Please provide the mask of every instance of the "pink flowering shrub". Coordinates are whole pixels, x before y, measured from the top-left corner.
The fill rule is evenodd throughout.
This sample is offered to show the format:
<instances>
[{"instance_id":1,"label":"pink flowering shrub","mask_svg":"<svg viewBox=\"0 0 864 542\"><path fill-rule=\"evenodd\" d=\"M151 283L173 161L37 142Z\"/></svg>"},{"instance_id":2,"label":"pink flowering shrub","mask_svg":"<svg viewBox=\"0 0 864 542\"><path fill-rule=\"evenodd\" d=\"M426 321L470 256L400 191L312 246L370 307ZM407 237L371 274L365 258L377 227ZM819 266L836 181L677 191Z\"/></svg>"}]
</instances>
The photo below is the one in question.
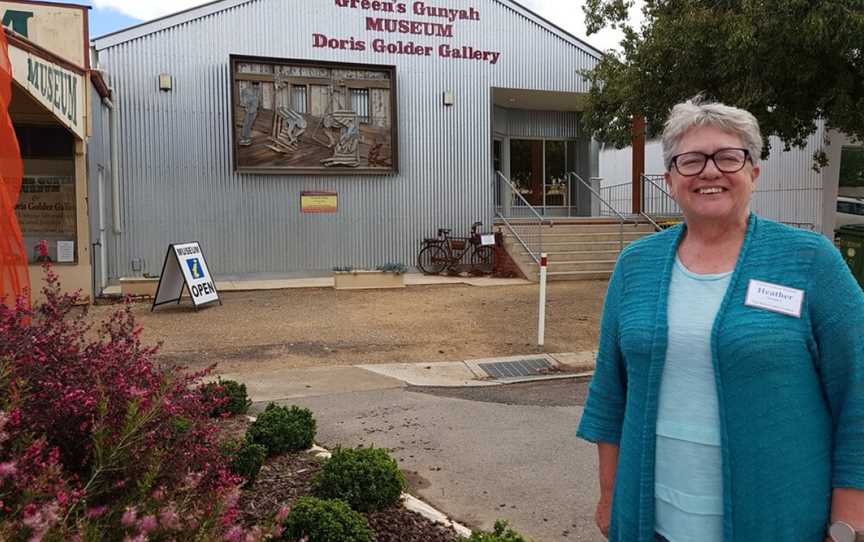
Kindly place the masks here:
<instances>
[{"instance_id":1,"label":"pink flowering shrub","mask_svg":"<svg viewBox=\"0 0 864 542\"><path fill-rule=\"evenodd\" d=\"M96 329L90 328L78 294L62 294L57 275L45 265L45 302L29 310L20 299L12 308L0 303L0 541L82 540L131 541L142 540L263 540L263 528L247 530L237 523L240 478L231 473L227 458L221 453L217 429L207 414L217 405L203 398L198 383L209 371L189 375L159 367L153 360L156 348L144 346L129 305Z\"/></svg>"}]
</instances>

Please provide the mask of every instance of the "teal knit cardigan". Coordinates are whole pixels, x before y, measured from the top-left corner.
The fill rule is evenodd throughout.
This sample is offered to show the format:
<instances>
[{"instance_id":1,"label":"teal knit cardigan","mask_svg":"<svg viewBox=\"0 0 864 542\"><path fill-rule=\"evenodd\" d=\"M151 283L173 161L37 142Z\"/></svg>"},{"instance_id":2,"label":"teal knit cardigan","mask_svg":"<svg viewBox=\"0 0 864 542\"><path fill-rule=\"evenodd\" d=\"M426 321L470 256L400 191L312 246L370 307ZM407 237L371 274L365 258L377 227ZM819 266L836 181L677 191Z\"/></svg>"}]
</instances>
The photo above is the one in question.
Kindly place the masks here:
<instances>
[{"instance_id":1,"label":"teal knit cardigan","mask_svg":"<svg viewBox=\"0 0 864 542\"><path fill-rule=\"evenodd\" d=\"M719 401L722 450L725 542L765 542L770 541L823 542L829 516L832 487L864 489L864 295L837 250L826 238L751 215L733 276L712 328L711 345ZM654 542L655 435L659 389L667 347L667 297L673 263L685 226L680 225L629 245L620 256L608 288L602 321L597 365L577 434L588 441L615 443L620 447L613 498L610 542ZM804 290L801 318L745 306L745 297L751 279Z\"/></svg>"}]
</instances>

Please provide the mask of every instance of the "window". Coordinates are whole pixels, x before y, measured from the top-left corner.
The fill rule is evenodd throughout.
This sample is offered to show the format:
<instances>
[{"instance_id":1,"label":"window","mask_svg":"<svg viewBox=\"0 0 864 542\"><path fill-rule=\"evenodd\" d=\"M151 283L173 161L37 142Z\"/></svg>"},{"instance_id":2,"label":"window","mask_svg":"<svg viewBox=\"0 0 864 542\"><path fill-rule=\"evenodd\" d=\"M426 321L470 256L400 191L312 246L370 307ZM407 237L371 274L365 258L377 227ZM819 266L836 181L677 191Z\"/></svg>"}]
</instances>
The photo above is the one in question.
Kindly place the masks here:
<instances>
[{"instance_id":1,"label":"window","mask_svg":"<svg viewBox=\"0 0 864 542\"><path fill-rule=\"evenodd\" d=\"M308 112L307 105L307 87L304 85L294 85L292 87L291 96L292 104L291 106L293 110L299 113L304 114Z\"/></svg>"},{"instance_id":2,"label":"window","mask_svg":"<svg viewBox=\"0 0 864 542\"><path fill-rule=\"evenodd\" d=\"M841 201L837 201L837 212L848 214L855 214L855 205L850 202Z\"/></svg>"},{"instance_id":3,"label":"window","mask_svg":"<svg viewBox=\"0 0 864 542\"><path fill-rule=\"evenodd\" d=\"M39 244L43 240L48 242L48 259L58 263L75 263L77 259L77 235L76 198L74 168L74 140L67 130L58 126L16 125L15 130L18 137L25 170L20 196L15 208L29 262L36 263L40 261ZM31 174L34 170L45 174Z\"/></svg>"},{"instance_id":4,"label":"window","mask_svg":"<svg viewBox=\"0 0 864 542\"><path fill-rule=\"evenodd\" d=\"M840 186L855 187L864 186L864 146L860 147L843 147L841 155L840 176Z\"/></svg>"},{"instance_id":5,"label":"window","mask_svg":"<svg viewBox=\"0 0 864 542\"><path fill-rule=\"evenodd\" d=\"M24 176L21 192L16 208L16 212L29 262L34 263L40 262L39 245L42 240L47 241L50 261L61 263L74 263L76 259L76 209L74 176Z\"/></svg>"},{"instance_id":6,"label":"window","mask_svg":"<svg viewBox=\"0 0 864 542\"><path fill-rule=\"evenodd\" d=\"M361 123L370 123L369 89L350 89L351 108L358 116Z\"/></svg>"}]
</instances>

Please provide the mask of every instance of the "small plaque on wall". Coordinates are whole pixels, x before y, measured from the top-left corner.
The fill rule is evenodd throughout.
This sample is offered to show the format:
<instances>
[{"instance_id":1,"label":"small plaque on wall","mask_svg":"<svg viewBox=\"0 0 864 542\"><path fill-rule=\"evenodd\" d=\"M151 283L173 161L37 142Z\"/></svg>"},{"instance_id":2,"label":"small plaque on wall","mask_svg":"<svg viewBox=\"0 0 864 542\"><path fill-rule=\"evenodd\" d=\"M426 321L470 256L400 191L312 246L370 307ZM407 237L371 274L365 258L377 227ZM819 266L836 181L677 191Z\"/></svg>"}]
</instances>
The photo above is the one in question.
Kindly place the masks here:
<instances>
[{"instance_id":1,"label":"small plaque on wall","mask_svg":"<svg viewBox=\"0 0 864 542\"><path fill-rule=\"evenodd\" d=\"M306 213L336 213L338 209L338 196L336 192L301 192L301 212Z\"/></svg>"}]
</instances>

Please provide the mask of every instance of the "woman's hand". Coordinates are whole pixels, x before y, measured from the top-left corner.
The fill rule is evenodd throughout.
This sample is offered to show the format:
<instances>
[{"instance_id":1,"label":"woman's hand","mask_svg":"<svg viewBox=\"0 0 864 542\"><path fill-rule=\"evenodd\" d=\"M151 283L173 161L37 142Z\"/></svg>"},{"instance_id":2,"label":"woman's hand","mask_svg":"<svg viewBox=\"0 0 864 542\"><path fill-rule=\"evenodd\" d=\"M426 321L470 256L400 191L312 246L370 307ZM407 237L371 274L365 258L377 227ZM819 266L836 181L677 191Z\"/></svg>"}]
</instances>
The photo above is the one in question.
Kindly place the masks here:
<instances>
[{"instance_id":1,"label":"woman's hand","mask_svg":"<svg viewBox=\"0 0 864 542\"><path fill-rule=\"evenodd\" d=\"M611 515L611 498L609 497L602 496L598 502L595 513L595 522L604 537L608 538Z\"/></svg>"}]
</instances>

